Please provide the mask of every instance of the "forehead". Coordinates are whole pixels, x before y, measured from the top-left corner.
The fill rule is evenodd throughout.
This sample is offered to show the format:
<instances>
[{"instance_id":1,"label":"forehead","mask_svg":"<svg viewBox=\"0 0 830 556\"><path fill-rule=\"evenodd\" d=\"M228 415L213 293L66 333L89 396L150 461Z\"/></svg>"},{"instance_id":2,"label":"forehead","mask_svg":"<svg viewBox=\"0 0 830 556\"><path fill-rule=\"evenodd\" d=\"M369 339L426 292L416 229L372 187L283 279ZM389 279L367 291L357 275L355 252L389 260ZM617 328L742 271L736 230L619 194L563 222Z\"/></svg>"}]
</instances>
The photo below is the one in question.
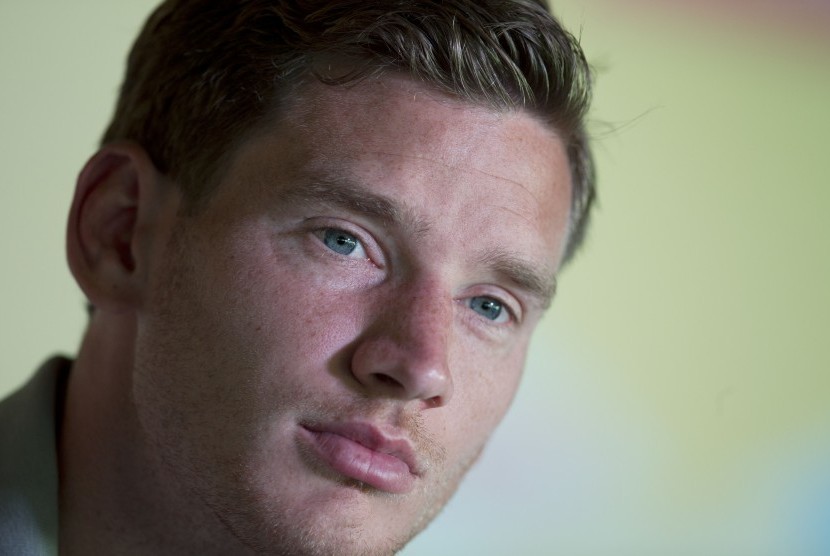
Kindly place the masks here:
<instances>
[{"instance_id":1,"label":"forehead","mask_svg":"<svg viewBox=\"0 0 830 556\"><path fill-rule=\"evenodd\" d=\"M282 184L297 187L320 179L366 186L432 221L445 236L461 232L464 224L458 217L468 211L470 204L483 206L475 215L493 227L514 231L512 246L531 251L553 271L558 265L567 231L571 187L569 167L563 144L554 131L524 111L499 111L451 98L410 79L387 74L352 86L332 86L313 81L303 86L282 111L280 121L264 129L243 146L236 165L261 174L256 181L269 182L269 176L282 176Z\"/></svg>"},{"instance_id":2,"label":"forehead","mask_svg":"<svg viewBox=\"0 0 830 556\"><path fill-rule=\"evenodd\" d=\"M520 184L528 184L546 180L550 188L570 189L570 181L563 183L559 171L563 161L567 164L562 143L554 130L527 112L516 110L498 110L450 97L405 77L393 74L361 82L356 86L330 86L312 82L296 97L297 101L287 110L288 120L319 140L325 137L338 145L338 151L347 152L352 145L359 145L371 155L398 149L420 152L422 157L451 168L461 166ZM546 158L555 164L513 164L519 158L529 160L537 157Z\"/></svg>"}]
</instances>

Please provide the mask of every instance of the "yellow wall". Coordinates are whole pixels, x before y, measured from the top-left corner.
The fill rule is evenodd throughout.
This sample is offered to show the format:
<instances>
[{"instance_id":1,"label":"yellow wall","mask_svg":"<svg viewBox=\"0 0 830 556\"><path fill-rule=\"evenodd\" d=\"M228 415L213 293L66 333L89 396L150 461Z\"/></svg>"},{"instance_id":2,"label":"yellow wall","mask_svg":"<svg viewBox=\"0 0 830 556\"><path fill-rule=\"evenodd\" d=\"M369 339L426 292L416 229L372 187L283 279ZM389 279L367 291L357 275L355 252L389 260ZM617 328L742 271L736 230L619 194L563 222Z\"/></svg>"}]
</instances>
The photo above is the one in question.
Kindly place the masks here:
<instances>
[{"instance_id":1,"label":"yellow wall","mask_svg":"<svg viewBox=\"0 0 830 556\"><path fill-rule=\"evenodd\" d=\"M599 70L594 127L601 185L601 202L588 248L562 276L560 294L536 338L525 383L514 408L485 457L445 513L405 554L731 555L819 555L830 549L830 428L830 106L830 40L798 39L770 24L751 27L736 19L717 24L699 14L659 13L571 0L554 3L571 29L580 29L590 59ZM0 144L3 162L0 175L0 393L18 385L42 358L57 350L72 353L83 326L82 300L62 262L62 229L74 179L109 116L125 50L154 1L0 3Z\"/></svg>"}]
</instances>

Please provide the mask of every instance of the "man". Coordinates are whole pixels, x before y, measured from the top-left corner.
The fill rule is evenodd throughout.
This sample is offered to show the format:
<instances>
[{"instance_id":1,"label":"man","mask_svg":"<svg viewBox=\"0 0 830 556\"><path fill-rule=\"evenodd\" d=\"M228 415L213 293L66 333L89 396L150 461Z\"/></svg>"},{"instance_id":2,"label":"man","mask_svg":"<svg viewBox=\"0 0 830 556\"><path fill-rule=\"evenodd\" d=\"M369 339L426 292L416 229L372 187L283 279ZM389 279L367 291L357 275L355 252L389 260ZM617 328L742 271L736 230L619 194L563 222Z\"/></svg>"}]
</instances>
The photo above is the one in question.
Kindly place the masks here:
<instances>
[{"instance_id":1,"label":"man","mask_svg":"<svg viewBox=\"0 0 830 556\"><path fill-rule=\"evenodd\" d=\"M79 175L66 236L70 269L92 305L90 322L76 361L53 360L0 408L3 450L0 549L19 554L59 550L63 554L391 554L427 525L449 498L506 411L518 385L531 332L552 298L556 274L582 241L593 196L593 180L583 124L589 98L589 73L579 46L536 0L381 1L169 0L151 16L132 50L115 115L99 150Z\"/></svg>"}]
</instances>

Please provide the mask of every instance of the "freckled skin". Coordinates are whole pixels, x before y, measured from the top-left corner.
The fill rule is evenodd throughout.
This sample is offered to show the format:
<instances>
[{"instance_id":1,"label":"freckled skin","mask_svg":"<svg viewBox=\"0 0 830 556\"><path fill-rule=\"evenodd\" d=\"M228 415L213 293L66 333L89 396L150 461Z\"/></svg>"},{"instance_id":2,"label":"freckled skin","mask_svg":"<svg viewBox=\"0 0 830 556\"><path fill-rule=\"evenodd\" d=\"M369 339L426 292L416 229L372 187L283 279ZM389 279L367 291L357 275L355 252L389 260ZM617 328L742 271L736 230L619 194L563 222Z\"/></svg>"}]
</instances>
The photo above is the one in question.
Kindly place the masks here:
<instances>
[{"instance_id":1,"label":"freckled skin","mask_svg":"<svg viewBox=\"0 0 830 556\"><path fill-rule=\"evenodd\" d=\"M148 295L136 318L135 359L130 394L137 419L136 442L153 447L160 475L206 506L248 549L275 554L390 554L418 532L446 502L508 408L520 378L529 339L541 312L480 261L485 248L517 253L548 273L556 270L564 242L570 201L568 167L560 139L531 116L521 113L498 113L448 99L408 80L389 76L348 88L311 84L289 116L243 143L205 208L176 222L164 254L154 263ZM425 468L410 493L388 494L336 475L296 440L299 423L360 418L404 430ZM284 193L318 170L345 173L367 189L399 203L421 228L392 227L366 216L318 204L281 203ZM506 297L521 321L494 324L469 308L469 298L482 295ZM369 258L342 256L325 246L320 229L345 229L358 237Z\"/></svg>"}]
</instances>

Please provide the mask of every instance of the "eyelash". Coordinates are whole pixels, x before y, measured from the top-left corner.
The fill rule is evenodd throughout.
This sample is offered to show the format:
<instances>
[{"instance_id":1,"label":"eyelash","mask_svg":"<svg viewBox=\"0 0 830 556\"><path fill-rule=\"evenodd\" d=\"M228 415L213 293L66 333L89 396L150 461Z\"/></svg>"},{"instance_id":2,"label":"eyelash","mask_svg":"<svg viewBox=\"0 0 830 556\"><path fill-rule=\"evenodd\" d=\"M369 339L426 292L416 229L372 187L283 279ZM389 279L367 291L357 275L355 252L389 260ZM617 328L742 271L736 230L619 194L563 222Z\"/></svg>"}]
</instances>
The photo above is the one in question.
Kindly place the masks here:
<instances>
[{"instance_id":1,"label":"eyelash","mask_svg":"<svg viewBox=\"0 0 830 556\"><path fill-rule=\"evenodd\" d=\"M517 313L512 304L506 301L500 296L487 293L471 296L464 299L463 303L466 309L471 312L478 321L491 328L495 327L500 328L518 325L519 319ZM505 313L507 318L506 322L497 322L497 320L492 320L475 311L471 305L473 300L482 298L492 300L501 305L501 310Z\"/></svg>"},{"instance_id":2,"label":"eyelash","mask_svg":"<svg viewBox=\"0 0 830 556\"><path fill-rule=\"evenodd\" d=\"M383 259L377 254L377 249L371 241L366 239L365 234L359 232L341 223L336 224L315 226L311 231L324 249L326 253L340 260L354 262L367 261L379 268L383 267L379 261ZM329 232L340 232L345 235L353 237L364 251L365 257L351 257L351 253L345 254L337 252L326 244L326 237Z\"/></svg>"},{"instance_id":3,"label":"eyelash","mask_svg":"<svg viewBox=\"0 0 830 556\"><path fill-rule=\"evenodd\" d=\"M334 252L347 257L352 257L352 253L357 250L365 256L361 258L368 258L363 242L356 236L346 231L333 228L327 228L322 231L321 240L327 248ZM339 250L342 246L343 250ZM334 245L330 244L332 241Z\"/></svg>"}]
</instances>

